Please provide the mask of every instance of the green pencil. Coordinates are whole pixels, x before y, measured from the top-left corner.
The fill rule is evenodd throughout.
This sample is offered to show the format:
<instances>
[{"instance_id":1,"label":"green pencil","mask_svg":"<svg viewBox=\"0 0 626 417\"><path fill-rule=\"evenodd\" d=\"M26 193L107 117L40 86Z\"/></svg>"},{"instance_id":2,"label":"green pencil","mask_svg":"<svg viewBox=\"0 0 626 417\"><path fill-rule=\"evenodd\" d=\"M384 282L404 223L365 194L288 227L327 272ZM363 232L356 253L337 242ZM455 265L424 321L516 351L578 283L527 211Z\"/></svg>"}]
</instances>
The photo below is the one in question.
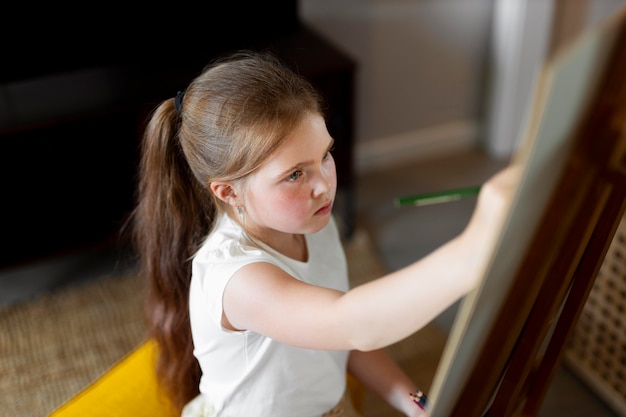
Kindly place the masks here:
<instances>
[{"instance_id":1,"label":"green pencil","mask_svg":"<svg viewBox=\"0 0 626 417\"><path fill-rule=\"evenodd\" d=\"M468 196L475 196L479 193L481 186L477 184L477 186L447 190L436 192L425 193L403 197L401 197L394 199L394 206L399 207L411 205L416 206L421 206L456 201Z\"/></svg>"}]
</instances>

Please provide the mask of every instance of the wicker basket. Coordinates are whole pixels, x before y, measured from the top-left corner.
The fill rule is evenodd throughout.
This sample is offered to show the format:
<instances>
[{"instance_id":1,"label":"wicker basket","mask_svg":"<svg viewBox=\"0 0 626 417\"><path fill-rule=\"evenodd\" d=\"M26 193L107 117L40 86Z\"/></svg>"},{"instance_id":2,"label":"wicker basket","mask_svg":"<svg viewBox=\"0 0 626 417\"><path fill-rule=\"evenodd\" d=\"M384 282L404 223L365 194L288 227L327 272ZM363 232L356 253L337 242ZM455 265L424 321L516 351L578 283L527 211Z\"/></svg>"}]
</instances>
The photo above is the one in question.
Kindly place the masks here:
<instances>
[{"instance_id":1,"label":"wicker basket","mask_svg":"<svg viewBox=\"0 0 626 417\"><path fill-rule=\"evenodd\" d=\"M619 225L578 322L572 333L564 352L564 364L571 369L602 399L619 415L626 417L626 215Z\"/></svg>"}]
</instances>

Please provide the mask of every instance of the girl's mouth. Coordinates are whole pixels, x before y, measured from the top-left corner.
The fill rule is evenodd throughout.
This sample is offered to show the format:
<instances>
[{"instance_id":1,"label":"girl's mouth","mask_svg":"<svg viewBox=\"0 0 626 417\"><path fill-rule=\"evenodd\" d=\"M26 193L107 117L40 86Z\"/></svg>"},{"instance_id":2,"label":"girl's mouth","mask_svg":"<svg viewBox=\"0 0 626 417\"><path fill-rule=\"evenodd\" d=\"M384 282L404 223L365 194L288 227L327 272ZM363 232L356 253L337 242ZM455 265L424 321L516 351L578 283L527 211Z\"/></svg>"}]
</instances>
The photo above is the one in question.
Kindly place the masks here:
<instances>
[{"instance_id":1,"label":"girl's mouth","mask_svg":"<svg viewBox=\"0 0 626 417\"><path fill-rule=\"evenodd\" d=\"M315 215L325 215L331 212L332 208L332 202L329 202L315 212Z\"/></svg>"}]
</instances>

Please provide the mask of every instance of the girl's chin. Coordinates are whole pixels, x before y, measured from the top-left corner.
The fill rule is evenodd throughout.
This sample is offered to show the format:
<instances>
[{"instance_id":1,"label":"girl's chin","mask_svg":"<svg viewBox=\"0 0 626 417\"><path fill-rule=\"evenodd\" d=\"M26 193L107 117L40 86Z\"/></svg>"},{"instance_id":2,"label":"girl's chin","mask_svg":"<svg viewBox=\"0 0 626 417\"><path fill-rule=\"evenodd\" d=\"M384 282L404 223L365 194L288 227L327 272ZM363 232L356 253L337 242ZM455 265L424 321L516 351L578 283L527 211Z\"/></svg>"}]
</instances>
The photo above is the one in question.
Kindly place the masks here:
<instances>
[{"instance_id":1,"label":"girl's chin","mask_svg":"<svg viewBox=\"0 0 626 417\"><path fill-rule=\"evenodd\" d=\"M328 214L324 215L318 215L314 218L318 220L315 224L314 229L308 233L314 233L318 232L326 226L329 222L331 218L331 213L329 212Z\"/></svg>"}]
</instances>

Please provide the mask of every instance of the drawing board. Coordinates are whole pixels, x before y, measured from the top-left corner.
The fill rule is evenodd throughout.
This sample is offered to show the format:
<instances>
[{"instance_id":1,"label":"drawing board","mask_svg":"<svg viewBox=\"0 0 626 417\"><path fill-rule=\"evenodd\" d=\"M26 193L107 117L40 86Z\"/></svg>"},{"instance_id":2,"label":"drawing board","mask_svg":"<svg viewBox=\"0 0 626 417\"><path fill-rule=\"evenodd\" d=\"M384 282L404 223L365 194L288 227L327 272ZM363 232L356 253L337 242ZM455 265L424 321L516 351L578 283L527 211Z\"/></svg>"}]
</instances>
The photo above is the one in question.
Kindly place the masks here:
<instances>
[{"instance_id":1,"label":"drawing board","mask_svg":"<svg viewBox=\"0 0 626 417\"><path fill-rule=\"evenodd\" d=\"M449 417L471 373L476 371L474 364L486 341L486 335L496 319L503 320L498 315L531 243L569 158L577 128L586 113L607 66L624 19L621 12L616 18L590 30L548 59L538 75L534 97L528 110L527 120L520 147L511 162L521 170L521 176L509 205L508 214L499 236L492 244L492 256L481 283L476 289L465 297L459 309L430 390L431 417ZM512 340L519 336L514 332L508 337ZM485 389L496 389L487 385Z\"/></svg>"}]
</instances>

